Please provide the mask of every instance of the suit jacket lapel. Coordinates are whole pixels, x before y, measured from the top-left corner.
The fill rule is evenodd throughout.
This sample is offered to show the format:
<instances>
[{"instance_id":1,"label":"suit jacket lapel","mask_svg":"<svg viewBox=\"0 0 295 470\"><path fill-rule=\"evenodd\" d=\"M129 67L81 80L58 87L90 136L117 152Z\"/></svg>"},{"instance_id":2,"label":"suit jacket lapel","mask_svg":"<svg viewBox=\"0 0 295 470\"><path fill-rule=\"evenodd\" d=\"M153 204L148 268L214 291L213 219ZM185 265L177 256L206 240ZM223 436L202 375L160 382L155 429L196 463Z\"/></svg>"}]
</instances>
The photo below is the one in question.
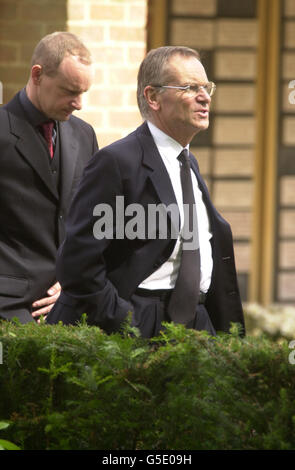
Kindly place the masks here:
<instances>
[{"instance_id":1,"label":"suit jacket lapel","mask_svg":"<svg viewBox=\"0 0 295 470\"><path fill-rule=\"evenodd\" d=\"M198 165L196 160L193 154L190 153L191 165L194 172L197 178L199 187L202 193L204 203L207 209L210 222L211 226L211 229L214 231L215 228L216 216L218 216L218 212L216 210L212 202L206 185L201 175L200 174Z\"/></svg>"},{"instance_id":2,"label":"suit jacket lapel","mask_svg":"<svg viewBox=\"0 0 295 470\"><path fill-rule=\"evenodd\" d=\"M152 182L161 202L167 206L172 203L177 204L175 196L171 182L165 166L155 144L146 122L137 129L137 134L144 151L143 158L143 163L149 170L149 177ZM212 203L208 190L204 181L200 174L197 162L193 154L190 153L191 166L197 178L200 189L202 193L204 202L207 208L212 230L215 231L216 225L216 221L219 217L219 215Z\"/></svg>"},{"instance_id":3,"label":"suit jacket lapel","mask_svg":"<svg viewBox=\"0 0 295 470\"><path fill-rule=\"evenodd\" d=\"M60 138L61 158L61 202L61 207L68 206L68 201L71 195L72 185L78 157L78 144L75 138L74 132L72 127L68 121L66 122L60 122L59 125Z\"/></svg>"},{"instance_id":4,"label":"suit jacket lapel","mask_svg":"<svg viewBox=\"0 0 295 470\"><path fill-rule=\"evenodd\" d=\"M137 131L137 134L143 149L143 165L149 169L149 174L148 176L154 187L162 204L167 208L171 204L177 206L177 202L170 178L166 168L156 146L153 138L145 122ZM173 217L172 223L176 222ZM168 215L171 219L169 211ZM177 231L179 227L175 227Z\"/></svg>"},{"instance_id":5,"label":"suit jacket lapel","mask_svg":"<svg viewBox=\"0 0 295 470\"><path fill-rule=\"evenodd\" d=\"M143 150L143 165L149 168L149 177L152 182L161 202L166 205L173 203L176 203L176 199L168 173L148 128L147 124L145 122L138 130L138 137L141 143Z\"/></svg>"},{"instance_id":6,"label":"suit jacket lapel","mask_svg":"<svg viewBox=\"0 0 295 470\"><path fill-rule=\"evenodd\" d=\"M15 146L16 148L40 177L45 185L56 199L58 199L58 192L52 177L48 154L44 145L43 145L41 140L36 133L35 129L28 122L16 96L7 109L9 118L11 134L17 137L17 140Z\"/></svg>"}]
</instances>

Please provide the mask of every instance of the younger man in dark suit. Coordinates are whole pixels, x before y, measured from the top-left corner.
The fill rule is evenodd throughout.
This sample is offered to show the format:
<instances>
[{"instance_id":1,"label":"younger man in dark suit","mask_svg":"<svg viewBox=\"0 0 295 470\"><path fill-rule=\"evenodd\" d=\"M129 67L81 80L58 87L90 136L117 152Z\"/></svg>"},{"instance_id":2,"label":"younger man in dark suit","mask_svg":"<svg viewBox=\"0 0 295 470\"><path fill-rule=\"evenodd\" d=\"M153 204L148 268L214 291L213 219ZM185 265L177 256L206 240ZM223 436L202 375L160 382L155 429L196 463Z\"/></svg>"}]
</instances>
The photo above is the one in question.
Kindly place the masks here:
<instances>
[{"instance_id":1,"label":"younger man in dark suit","mask_svg":"<svg viewBox=\"0 0 295 470\"><path fill-rule=\"evenodd\" d=\"M27 85L8 103L0 109L0 164L1 168L0 189L0 317L8 320L17 317L22 323L37 320L40 314L47 314L60 294L60 285L56 280L55 267L57 250L64 237L64 228L70 202L85 165L98 148L95 133L91 126L77 117L71 116L73 111L81 109L81 96L90 86L92 78L91 56L88 50L75 35L67 32L59 32L48 35L41 40L33 53L30 76Z\"/></svg>"},{"instance_id":2,"label":"younger man in dark suit","mask_svg":"<svg viewBox=\"0 0 295 470\"><path fill-rule=\"evenodd\" d=\"M129 311L133 311L132 324L138 327L143 337L151 337L159 333L163 321L181 323L190 328L207 331L214 336L217 330L229 331L231 321L244 324L235 266L232 236L229 225L214 208L194 157L189 152L189 144L196 133L208 129L210 104L216 85L209 81L196 51L185 47L161 47L148 53L141 65L138 76L138 104L145 122L130 135L99 151L87 167L70 210L65 239L58 261L57 273L63 292L46 319L49 324L60 320L66 324L74 324L86 312L89 322L111 333L119 328ZM159 218L151 217L156 207Z\"/></svg>"}]
</instances>

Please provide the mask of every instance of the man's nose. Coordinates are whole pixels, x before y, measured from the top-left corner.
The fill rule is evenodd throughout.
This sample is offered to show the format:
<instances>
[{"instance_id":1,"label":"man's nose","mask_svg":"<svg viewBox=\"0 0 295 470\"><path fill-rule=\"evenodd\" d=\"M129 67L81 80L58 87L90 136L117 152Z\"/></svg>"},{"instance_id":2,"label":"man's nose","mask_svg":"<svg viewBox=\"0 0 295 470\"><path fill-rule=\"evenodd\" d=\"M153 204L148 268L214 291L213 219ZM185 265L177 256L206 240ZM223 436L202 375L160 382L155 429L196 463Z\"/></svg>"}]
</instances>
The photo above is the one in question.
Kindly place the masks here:
<instances>
[{"instance_id":1,"label":"man's nose","mask_svg":"<svg viewBox=\"0 0 295 470\"><path fill-rule=\"evenodd\" d=\"M73 99L71 103L73 107L77 110L80 110L82 107L82 99L81 95L76 96L74 99Z\"/></svg>"},{"instance_id":2,"label":"man's nose","mask_svg":"<svg viewBox=\"0 0 295 470\"><path fill-rule=\"evenodd\" d=\"M196 98L198 102L201 102L210 104L211 102L211 98L209 94L205 89L201 87L198 94Z\"/></svg>"}]
</instances>

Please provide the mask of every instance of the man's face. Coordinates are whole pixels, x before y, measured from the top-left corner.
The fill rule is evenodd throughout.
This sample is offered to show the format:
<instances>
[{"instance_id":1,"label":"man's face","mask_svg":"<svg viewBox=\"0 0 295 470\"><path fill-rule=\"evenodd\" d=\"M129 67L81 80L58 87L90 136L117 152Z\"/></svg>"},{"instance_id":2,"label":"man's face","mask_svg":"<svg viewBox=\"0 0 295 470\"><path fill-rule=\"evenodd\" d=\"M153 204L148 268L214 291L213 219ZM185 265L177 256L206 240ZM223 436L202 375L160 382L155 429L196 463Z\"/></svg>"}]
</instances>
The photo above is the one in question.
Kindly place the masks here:
<instances>
[{"instance_id":1,"label":"man's face","mask_svg":"<svg viewBox=\"0 0 295 470\"><path fill-rule=\"evenodd\" d=\"M189 143L195 134L202 130L206 130L209 125L209 110L211 99L207 92L201 88L197 96L191 97L187 91L176 89L162 89L158 96L158 103L159 107L156 113L157 125L165 132L183 145ZM184 57L179 55L175 55L170 59L169 64L170 76L174 78L164 85L180 86L191 85L203 85L209 82L204 68L200 61L194 57Z\"/></svg>"},{"instance_id":2,"label":"man's face","mask_svg":"<svg viewBox=\"0 0 295 470\"><path fill-rule=\"evenodd\" d=\"M81 63L77 56L66 56L61 63L56 73L53 77L41 73L40 78L36 92L36 106L49 118L60 121L65 121L69 119L73 111L82 109L82 95L90 88L92 77L92 70L91 66Z\"/></svg>"}]
</instances>

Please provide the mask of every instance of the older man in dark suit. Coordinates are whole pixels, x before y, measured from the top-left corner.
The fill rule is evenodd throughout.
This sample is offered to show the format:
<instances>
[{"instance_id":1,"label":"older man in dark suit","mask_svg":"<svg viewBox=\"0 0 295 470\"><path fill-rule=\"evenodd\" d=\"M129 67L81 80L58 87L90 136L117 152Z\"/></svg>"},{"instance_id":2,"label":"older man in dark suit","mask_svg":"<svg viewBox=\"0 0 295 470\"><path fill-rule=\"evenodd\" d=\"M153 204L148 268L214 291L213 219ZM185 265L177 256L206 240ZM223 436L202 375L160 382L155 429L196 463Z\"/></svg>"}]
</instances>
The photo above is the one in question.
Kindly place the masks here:
<instances>
[{"instance_id":1,"label":"older man in dark suit","mask_svg":"<svg viewBox=\"0 0 295 470\"><path fill-rule=\"evenodd\" d=\"M0 187L0 318L9 320L16 316L22 323L38 320L40 314L47 314L60 294L60 286L56 279L55 268L57 250L64 237L64 228L70 202L85 165L98 148L95 134L91 126L77 117L72 116L73 111L81 109L81 95L88 90L92 79L92 71L90 53L75 35L65 32L49 34L39 42L33 54L30 76L27 85L7 104L0 109L0 160L1 164Z\"/></svg>"},{"instance_id":2,"label":"older man in dark suit","mask_svg":"<svg viewBox=\"0 0 295 470\"><path fill-rule=\"evenodd\" d=\"M146 338L159 334L163 321L181 323L190 328L207 331L214 336L217 330L229 332L230 322L244 323L235 266L231 228L213 206L205 184L199 172L197 161L189 151L189 143L198 132L206 130L209 124L209 108L216 84L209 82L197 52L185 47L161 47L148 53L141 65L138 76L138 104L145 121L139 128L126 137L99 151L88 165L70 210L65 239L59 256L57 271L63 292L47 318L48 323L75 324L85 312L90 324L97 325L109 333L118 330L129 312L133 312L132 322ZM155 208L158 216L154 218Z\"/></svg>"}]
</instances>

